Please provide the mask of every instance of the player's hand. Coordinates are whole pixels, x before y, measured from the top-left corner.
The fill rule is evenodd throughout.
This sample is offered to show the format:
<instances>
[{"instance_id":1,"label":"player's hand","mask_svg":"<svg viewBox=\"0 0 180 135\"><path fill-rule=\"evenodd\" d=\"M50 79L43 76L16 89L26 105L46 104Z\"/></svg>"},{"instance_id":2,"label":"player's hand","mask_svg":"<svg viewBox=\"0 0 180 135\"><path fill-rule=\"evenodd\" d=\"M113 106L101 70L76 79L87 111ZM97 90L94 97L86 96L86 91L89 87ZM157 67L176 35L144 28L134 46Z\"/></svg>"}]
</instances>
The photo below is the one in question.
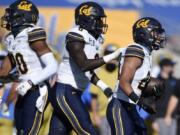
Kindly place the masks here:
<instances>
[{"instance_id":1,"label":"player's hand","mask_svg":"<svg viewBox=\"0 0 180 135\"><path fill-rule=\"evenodd\" d=\"M140 98L137 103L137 105L138 105L147 112L151 114L155 114L157 111L155 107L153 105L146 102L145 101L143 98Z\"/></svg>"},{"instance_id":2,"label":"player's hand","mask_svg":"<svg viewBox=\"0 0 180 135\"><path fill-rule=\"evenodd\" d=\"M24 96L27 92L29 90L32 88L33 84L31 81L23 81L25 82L20 82L16 89L16 90L18 93L19 94L22 96Z\"/></svg>"},{"instance_id":3,"label":"player's hand","mask_svg":"<svg viewBox=\"0 0 180 135\"><path fill-rule=\"evenodd\" d=\"M122 51L122 48L117 49L115 52L114 52L110 54L103 57L104 62L107 63L110 61L119 57Z\"/></svg>"}]
</instances>

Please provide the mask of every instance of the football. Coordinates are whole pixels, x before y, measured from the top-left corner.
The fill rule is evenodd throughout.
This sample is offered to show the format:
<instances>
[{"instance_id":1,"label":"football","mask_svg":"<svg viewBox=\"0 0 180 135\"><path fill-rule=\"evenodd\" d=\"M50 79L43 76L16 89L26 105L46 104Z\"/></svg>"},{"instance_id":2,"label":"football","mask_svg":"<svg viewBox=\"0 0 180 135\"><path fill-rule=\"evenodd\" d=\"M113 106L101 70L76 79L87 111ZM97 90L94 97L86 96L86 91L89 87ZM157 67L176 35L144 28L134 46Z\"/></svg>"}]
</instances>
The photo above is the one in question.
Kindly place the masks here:
<instances>
[{"instance_id":1,"label":"football","mask_svg":"<svg viewBox=\"0 0 180 135\"><path fill-rule=\"evenodd\" d=\"M145 97L151 97L153 96L157 97L161 97L163 95L165 88L164 83L165 82L161 80L156 78L151 77L149 81L146 85L144 89L142 91L142 96Z\"/></svg>"}]
</instances>

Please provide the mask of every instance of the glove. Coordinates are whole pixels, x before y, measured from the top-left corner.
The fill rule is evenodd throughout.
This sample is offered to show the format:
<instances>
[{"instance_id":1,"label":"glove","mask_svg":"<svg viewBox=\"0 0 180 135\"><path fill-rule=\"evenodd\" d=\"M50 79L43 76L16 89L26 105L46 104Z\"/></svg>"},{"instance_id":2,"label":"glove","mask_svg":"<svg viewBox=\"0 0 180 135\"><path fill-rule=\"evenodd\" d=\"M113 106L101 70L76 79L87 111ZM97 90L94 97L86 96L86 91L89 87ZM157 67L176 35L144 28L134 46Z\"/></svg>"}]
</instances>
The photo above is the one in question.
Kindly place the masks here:
<instances>
[{"instance_id":1,"label":"glove","mask_svg":"<svg viewBox=\"0 0 180 135\"><path fill-rule=\"evenodd\" d=\"M139 107L145 110L147 112L151 114L155 114L157 112L156 108L152 105L148 103L142 98L140 98L137 103L137 105L141 106Z\"/></svg>"},{"instance_id":2,"label":"glove","mask_svg":"<svg viewBox=\"0 0 180 135\"><path fill-rule=\"evenodd\" d=\"M122 48L117 49L115 52L114 52L110 54L103 57L104 62L107 63L110 61L119 57L121 52L122 52Z\"/></svg>"},{"instance_id":3,"label":"glove","mask_svg":"<svg viewBox=\"0 0 180 135\"><path fill-rule=\"evenodd\" d=\"M29 80L29 81L20 82L16 89L16 90L18 93L19 94L22 96L24 96L27 92L27 91L31 89L33 85L32 81Z\"/></svg>"}]
</instances>

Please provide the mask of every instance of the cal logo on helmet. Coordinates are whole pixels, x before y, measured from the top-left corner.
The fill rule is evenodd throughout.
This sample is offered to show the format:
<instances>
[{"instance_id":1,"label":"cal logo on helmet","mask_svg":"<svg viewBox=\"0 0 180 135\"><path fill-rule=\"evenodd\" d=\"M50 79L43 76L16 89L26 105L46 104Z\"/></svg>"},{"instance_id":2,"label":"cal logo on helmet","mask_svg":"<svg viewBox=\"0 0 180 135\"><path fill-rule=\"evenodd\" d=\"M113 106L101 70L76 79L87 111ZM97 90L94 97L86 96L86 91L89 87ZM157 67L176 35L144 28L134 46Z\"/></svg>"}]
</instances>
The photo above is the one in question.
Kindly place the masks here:
<instances>
[{"instance_id":1,"label":"cal logo on helmet","mask_svg":"<svg viewBox=\"0 0 180 135\"><path fill-rule=\"evenodd\" d=\"M31 11L32 4L30 3L25 2L27 1L23 1L18 5L18 9L27 11Z\"/></svg>"},{"instance_id":2,"label":"cal logo on helmet","mask_svg":"<svg viewBox=\"0 0 180 135\"><path fill-rule=\"evenodd\" d=\"M144 19L140 20L138 21L140 22L137 22L136 28L147 28L148 26L148 22L149 24L150 20Z\"/></svg>"},{"instance_id":3,"label":"cal logo on helmet","mask_svg":"<svg viewBox=\"0 0 180 135\"><path fill-rule=\"evenodd\" d=\"M91 15L91 13L92 7L87 6L89 5L85 5L80 8L79 13L81 15L86 15L87 16Z\"/></svg>"}]
</instances>

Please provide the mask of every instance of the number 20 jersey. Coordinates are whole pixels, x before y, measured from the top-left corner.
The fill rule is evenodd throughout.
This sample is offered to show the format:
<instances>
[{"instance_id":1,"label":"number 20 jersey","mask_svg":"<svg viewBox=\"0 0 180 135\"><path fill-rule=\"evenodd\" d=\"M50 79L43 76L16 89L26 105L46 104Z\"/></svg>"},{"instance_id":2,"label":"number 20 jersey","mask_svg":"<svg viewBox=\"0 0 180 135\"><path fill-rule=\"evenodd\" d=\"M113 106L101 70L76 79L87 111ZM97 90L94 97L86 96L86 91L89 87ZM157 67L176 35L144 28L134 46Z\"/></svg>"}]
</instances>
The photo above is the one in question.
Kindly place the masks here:
<instances>
[{"instance_id":1,"label":"number 20 jersey","mask_svg":"<svg viewBox=\"0 0 180 135\"><path fill-rule=\"evenodd\" d=\"M89 82L89 78L91 77L90 71L85 73L82 71L80 69L69 55L69 53L66 48L66 46L65 45L62 57L63 58L58 70L58 82L71 85L73 87L79 90L85 90L86 87ZM101 35L98 39L95 39L92 35L88 33L88 31L84 29L80 29L79 26L76 26L70 30L67 34L66 38L67 40L67 36L71 36L72 38L76 40L76 39L83 40L84 43L85 41L84 51L88 59L95 59L95 58L99 53L99 49L103 42L103 39Z\"/></svg>"},{"instance_id":2,"label":"number 20 jersey","mask_svg":"<svg viewBox=\"0 0 180 135\"><path fill-rule=\"evenodd\" d=\"M41 28L33 25L34 26L23 29L15 38L14 35L11 33L7 34L4 39L3 42L7 50L11 57L10 60L12 65L16 66L20 76L19 77L20 80L28 80L37 76L38 76L39 71L43 70L42 69L42 66L38 56L37 55L35 51L31 49L30 44L32 42L43 39L46 39L46 35L45 31Z\"/></svg>"}]
</instances>

